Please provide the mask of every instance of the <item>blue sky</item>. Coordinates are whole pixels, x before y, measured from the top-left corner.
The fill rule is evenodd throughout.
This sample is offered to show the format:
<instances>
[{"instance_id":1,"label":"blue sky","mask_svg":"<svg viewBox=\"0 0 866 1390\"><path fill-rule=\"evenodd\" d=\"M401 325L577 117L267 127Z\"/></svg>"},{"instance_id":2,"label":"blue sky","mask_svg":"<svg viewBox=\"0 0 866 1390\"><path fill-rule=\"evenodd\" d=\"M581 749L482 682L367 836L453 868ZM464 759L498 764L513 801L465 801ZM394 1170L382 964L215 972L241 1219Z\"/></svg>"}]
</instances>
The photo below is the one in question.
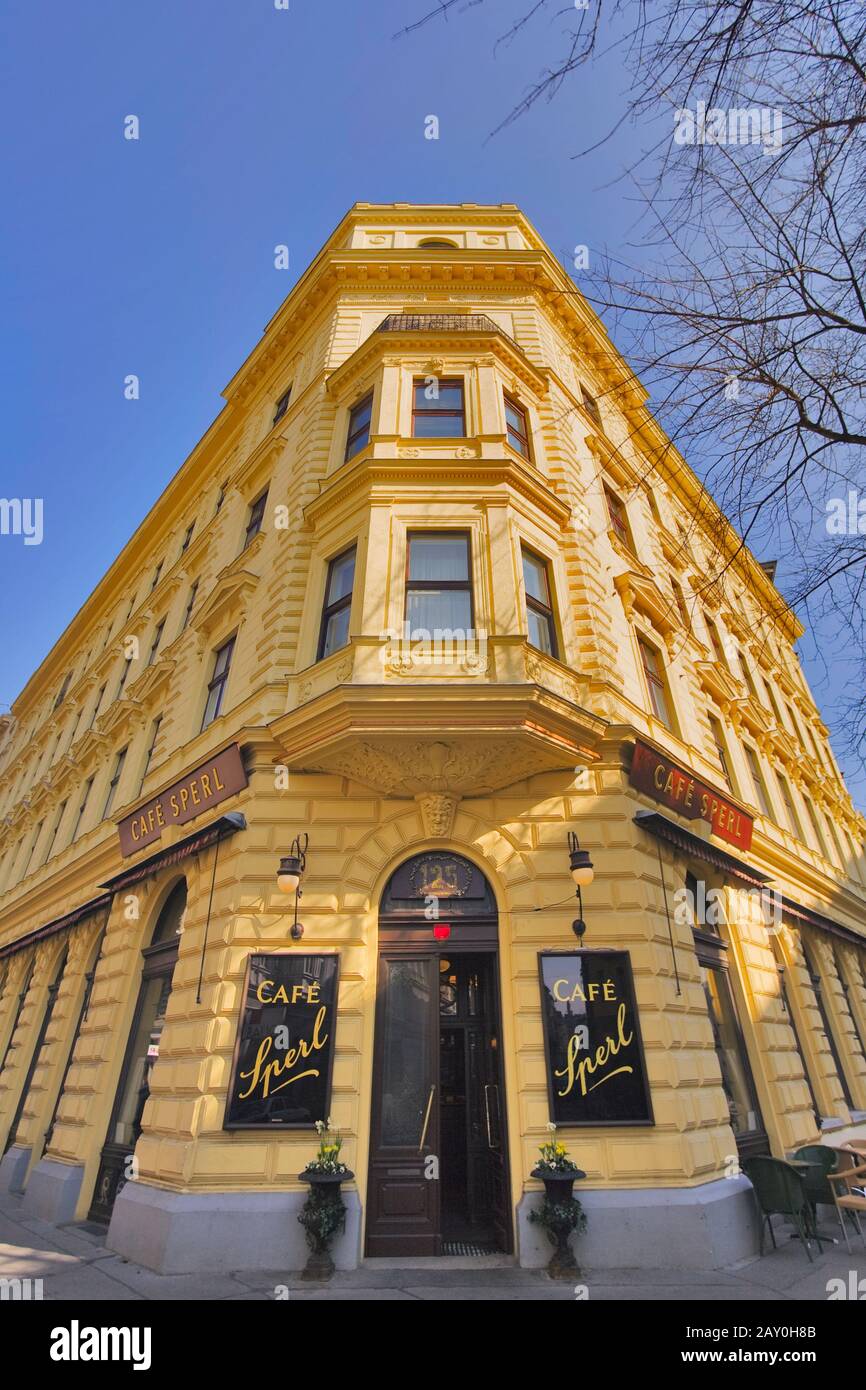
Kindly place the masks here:
<instances>
[{"instance_id":1,"label":"blue sky","mask_svg":"<svg viewBox=\"0 0 866 1390\"><path fill-rule=\"evenodd\" d=\"M612 59L585 73L491 141L487 135L561 46L572 15L542 16L515 44L495 46L509 19L523 12L527 0L495 0L396 40L397 30L429 7L428 0L290 0L289 11L276 10L272 0L84 0L76 5L5 0L0 70L6 215L2 232L3 370L6 444L0 495L45 498L43 544L25 548L20 538L0 537L3 650L0 709L8 707L220 408L219 394L307 263L353 201L517 202L567 263L575 245L622 247L633 213L613 176L637 151L628 129L587 161L572 160L618 117L627 78ZM828 710L836 693L804 643L802 654L821 705ZM291 270L274 270L273 247L282 242L290 247ZM139 401L124 400L123 381L132 372L142 381ZM140 140L123 139L124 117L140 117ZM428 114L440 118L439 141L423 138ZM849 767L851 790L866 802L866 781Z\"/></svg>"}]
</instances>

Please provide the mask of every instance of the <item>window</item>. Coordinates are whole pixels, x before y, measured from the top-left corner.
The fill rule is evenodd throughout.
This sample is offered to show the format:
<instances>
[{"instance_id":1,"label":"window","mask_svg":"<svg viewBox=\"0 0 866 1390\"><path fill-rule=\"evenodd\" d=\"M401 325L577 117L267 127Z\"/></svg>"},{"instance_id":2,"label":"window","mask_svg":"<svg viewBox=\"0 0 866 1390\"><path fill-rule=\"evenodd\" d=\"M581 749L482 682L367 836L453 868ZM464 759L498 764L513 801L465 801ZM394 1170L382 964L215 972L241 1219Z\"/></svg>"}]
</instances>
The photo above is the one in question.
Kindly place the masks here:
<instances>
[{"instance_id":1,"label":"window","mask_svg":"<svg viewBox=\"0 0 866 1390\"><path fill-rule=\"evenodd\" d=\"M154 751L156 745L163 716L159 715L153 722L150 741L146 753L139 786L139 793L142 788L150 767Z\"/></svg>"},{"instance_id":2,"label":"window","mask_svg":"<svg viewBox=\"0 0 866 1390\"><path fill-rule=\"evenodd\" d=\"M581 382L581 393L585 410L599 428L602 428L602 422L601 415L596 398L585 387Z\"/></svg>"},{"instance_id":3,"label":"window","mask_svg":"<svg viewBox=\"0 0 866 1390\"><path fill-rule=\"evenodd\" d=\"M829 859L830 857L830 852L825 841L824 833L822 831L813 802L807 797L805 801L806 807L812 827L815 840L819 852Z\"/></svg>"},{"instance_id":4,"label":"window","mask_svg":"<svg viewBox=\"0 0 866 1390\"><path fill-rule=\"evenodd\" d=\"M164 562L162 560L157 564L151 584L151 592L156 588L159 582Z\"/></svg>"},{"instance_id":5,"label":"window","mask_svg":"<svg viewBox=\"0 0 866 1390\"><path fill-rule=\"evenodd\" d=\"M185 631L189 623L195 602L199 582L197 579L192 585L190 589L187 604L181 629L181 631Z\"/></svg>"},{"instance_id":6,"label":"window","mask_svg":"<svg viewBox=\"0 0 866 1390\"><path fill-rule=\"evenodd\" d=\"M412 437L433 438L456 438L465 436L463 385L462 379L432 379L415 380L414 385L412 424Z\"/></svg>"},{"instance_id":7,"label":"window","mask_svg":"<svg viewBox=\"0 0 866 1390\"><path fill-rule=\"evenodd\" d=\"M92 775L85 784L83 791L81 802L80 802L70 842L74 842L78 835L86 810L90 792L95 778Z\"/></svg>"},{"instance_id":8,"label":"window","mask_svg":"<svg viewBox=\"0 0 866 1390\"><path fill-rule=\"evenodd\" d=\"M823 982L812 953L801 936L801 948L814 993L816 1003L844 1097L849 1109L855 1109L847 1078L842 1066L834 1033L831 1026L823 994Z\"/></svg>"},{"instance_id":9,"label":"window","mask_svg":"<svg viewBox=\"0 0 866 1390\"><path fill-rule=\"evenodd\" d=\"M43 862L48 862L53 854L58 833L68 803L68 799L61 804L58 810L49 840Z\"/></svg>"},{"instance_id":10,"label":"window","mask_svg":"<svg viewBox=\"0 0 866 1390\"><path fill-rule=\"evenodd\" d=\"M102 815L102 820L108 816L112 806L117 788L121 778L127 754L127 748L124 748L117 754L114 769L107 793Z\"/></svg>"},{"instance_id":11,"label":"window","mask_svg":"<svg viewBox=\"0 0 866 1390\"><path fill-rule=\"evenodd\" d=\"M215 515L219 514L225 500L228 486L228 481L224 481L220 486L215 507Z\"/></svg>"},{"instance_id":12,"label":"window","mask_svg":"<svg viewBox=\"0 0 866 1390\"><path fill-rule=\"evenodd\" d=\"M710 714L709 722L716 752L727 785L733 790L734 785L732 780L727 749L723 732L721 726L716 718Z\"/></svg>"},{"instance_id":13,"label":"window","mask_svg":"<svg viewBox=\"0 0 866 1390\"><path fill-rule=\"evenodd\" d=\"M285 414L290 403L292 391L291 385L277 401L274 414L272 420L272 426L276 424Z\"/></svg>"},{"instance_id":14,"label":"window","mask_svg":"<svg viewBox=\"0 0 866 1390\"><path fill-rule=\"evenodd\" d=\"M353 546L329 562L317 657L321 660L337 650L347 645L349 640L349 627L357 548Z\"/></svg>"},{"instance_id":15,"label":"window","mask_svg":"<svg viewBox=\"0 0 866 1390\"><path fill-rule=\"evenodd\" d=\"M834 944L833 955L836 972L838 977L851 1023L853 1033L857 1040L862 1057L866 1062L866 1044L858 1023L851 999L849 985L844 966L844 962L838 950Z\"/></svg>"},{"instance_id":16,"label":"window","mask_svg":"<svg viewBox=\"0 0 866 1390\"><path fill-rule=\"evenodd\" d=\"M774 935L771 940L778 975L782 1008L792 1032L802 1071L810 1096L816 1128L820 1130L822 1118L810 1071L802 1045L797 1021L792 1007L786 979L786 967L778 937Z\"/></svg>"},{"instance_id":17,"label":"window","mask_svg":"<svg viewBox=\"0 0 866 1390\"><path fill-rule=\"evenodd\" d=\"M704 619L711 646L716 660L721 664L727 666L727 660L721 636L717 625L713 618L705 613Z\"/></svg>"},{"instance_id":18,"label":"window","mask_svg":"<svg viewBox=\"0 0 866 1390\"><path fill-rule=\"evenodd\" d=\"M504 399L507 437L509 445L526 459L531 459L528 422L526 412L514 399L505 394Z\"/></svg>"},{"instance_id":19,"label":"window","mask_svg":"<svg viewBox=\"0 0 866 1390\"><path fill-rule=\"evenodd\" d=\"M94 706L90 722L87 728L92 729L100 709L106 688L105 683L100 689Z\"/></svg>"},{"instance_id":20,"label":"window","mask_svg":"<svg viewBox=\"0 0 866 1390\"><path fill-rule=\"evenodd\" d=\"M54 703L53 708L55 710L61 705L65 697L72 679L72 670L65 675L57 696Z\"/></svg>"},{"instance_id":21,"label":"window","mask_svg":"<svg viewBox=\"0 0 866 1390\"><path fill-rule=\"evenodd\" d=\"M609 519L614 532L619 539L630 551L634 550L633 542L625 505L616 493L604 483L604 493Z\"/></svg>"},{"instance_id":22,"label":"window","mask_svg":"<svg viewBox=\"0 0 866 1390\"><path fill-rule=\"evenodd\" d=\"M552 608L549 579L549 567L547 562L522 546L523 573L526 599L528 638L531 645L554 657L558 655L555 623Z\"/></svg>"},{"instance_id":23,"label":"window","mask_svg":"<svg viewBox=\"0 0 866 1390\"><path fill-rule=\"evenodd\" d=\"M122 668L115 699L120 699L123 693L126 681L133 661L124 657Z\"/></svg>"},{"instance_id":24,"label":"window","mask_svg":"<svg viewBox=\"0 0 866 1390\"><path fill-rule=\"evenodd\" d=\"M432 239L425 239L418 243L418 249L457 249L455 243L446 240Z\"/></svg>"},{"instance_id":25,"label":"window","mask_svg":"<svg viewBox=\"0 0 866 1390\"><path fill-rule=\"evenodd\" d=\"M38 844L44 824L44 819L38 823L32 843L26 867L24 873L25 877L35 865L35 857Z\"/></svg>"},{"instance_id":26,"label":"window","mask_svg":"<svg viewBox=\"0 0 866 1390\"><path fill-rule=\"evenodd\" d=\"M235 640L233 636L215 654L213 674L208 685L208 691L202 723L202 730L218 717L220 713L228 680Z\"/></svg>"},{"instance_id":27,"label":"window","mask_svg":"<svg viewBox=\"0 0 866 1390\"><path fill-rule=\"evenodd\" d=\"M181 555L189 548L195 527L195 521L192 521L187 527L181 547Z\"/></svg>"},{"instance_id":28,"label":"window","mask_svg":"<svg viewBox=\"0 0 866 1390\"><path fill-rule=\"evenodd\" d=\"M344 461L347 461L366 447L370 439L373 396L372 391L350 410Z\"/></svg>"},{"instance_id":29,"label":"window","mask_svg":"<svg viewBox=\"0 0 866 1390\"><path fill-rule=\"evenodd\" d=\"M741 1154L769 1153L768 1144L728 969L725 943L720 939L710 940L702 927L695 930L695 946L715 1050L720 1069L722 1087L728 1106L729 1121Z\"/></svg>"},{"instance_id":30,"label":"window","mask_svg":"<svg viewBox=\"0 0 866 1390\"><path fill-rule=\"evenodd\" d=\"M772 819L774 818L770 805L768 792L761 769L756 750L747 744L743 744L744 750L749 767L756 798L756 803L763 814Z\"/></svg>"},{"instance_id":31,"label":"window","mask_svg":"<svg viewBox=\"0 0 866 1390\"><path fill-rule=\"evenodd\" d=\"M656 717L672 731L673 726L669 704L669 700L661 658L657 650L643 639L638 637L638 643L652 710Z\"/></svg>"},{"instance_id":32,"label":"window","mask_svg":"<svg viewBox=\"0 0 866 1390\"><path fill-rule=\"evenodd\" d=\"M261 530L268 496L268 489L265 489L261 495L254 501L250 508L243 549L248 547Z\"/></svg>"},{"instance_id":33,"label":"window","mask_svg":"<svg viewBox=\"0 0 866 1390\"><path fill-rule=\"evenodd\" d=\"M806 838L793 796L793 791L785 775L777 771L777 776L786 813L790 827L795 835L806 844Z\"/></svg>"},{"instance_id":34,"label":"window","mask_svg":"<svg viewBox=\"0 0 866 1390\"><path fill-rule=\"evenodd\" d=\"M409 534L405 618L409 626L410 637L420 633L471 632L473 625L473 610L470 574L470 547L468 534L456 532L422 532Z\"/></svg>"},{"instance_id":35,"label":"window","mask_svg":"<svg viewBox=\"0 0 866 1390\"><path fill-rule=\"evenodd\" d=\"M764 704L767 702L762 700L758 690L756 682L742 649L738 649L738 658L740 667L747 687L751 695L758 703Z\"/></svg>"},{"instance_id":36,"label":"window","mask_svg":"<svg viewBox=\"0 0 866 1390\"><path fill-rule=\"evenodd\" d=\"M686 628L691 628L691 616L687 604L684 592L679 582L671 576L671 584L678 611L681 619Z\"/></svg>"},{"instance_id":37,"label":"window","mask_svg":"<svg viewBox=\"0 0 866 1390\"><path fill-rule=\"evenodd\" d=\"M153 662L156 656L162 637L165 625L165 618L157 625L154 634L146 665L150 666Z\"/></svg>"}]
</instances>

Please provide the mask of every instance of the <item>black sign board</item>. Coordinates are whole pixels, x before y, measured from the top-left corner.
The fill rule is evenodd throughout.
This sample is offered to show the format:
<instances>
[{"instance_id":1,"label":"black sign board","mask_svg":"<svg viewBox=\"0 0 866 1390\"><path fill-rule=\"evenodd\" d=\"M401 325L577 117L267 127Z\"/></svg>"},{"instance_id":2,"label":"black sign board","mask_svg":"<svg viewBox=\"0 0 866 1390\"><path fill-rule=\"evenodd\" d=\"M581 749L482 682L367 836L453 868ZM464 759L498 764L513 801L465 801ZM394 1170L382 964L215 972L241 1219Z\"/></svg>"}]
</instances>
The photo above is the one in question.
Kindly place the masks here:
<instances>
[{"instance_id":1,"label":"black sign board","mask_svg":"<svg viewBox=\"0 0 866 1390\"><path fill-rule=\"evenodd\" d=\"M312 1127L318 1120L328 1120L335 1037L339 958L336 954L287 952L250 955L248 963L243 1004L224 1123L224 1129Z\"/></svg>"},{"instance_id":2,"label":"black sign board","mask_svg":"<svg viewBox=\"0 0 866 1390\"><path fill-rule=\"evenodd\" d=\"M551 1121L564 1126L592 1125L597 1126L649 1125L654 1124L635 999L630 958L626 951L588 949L565 952L540 952L539 966Z\"/></svg>"}]
</instances>

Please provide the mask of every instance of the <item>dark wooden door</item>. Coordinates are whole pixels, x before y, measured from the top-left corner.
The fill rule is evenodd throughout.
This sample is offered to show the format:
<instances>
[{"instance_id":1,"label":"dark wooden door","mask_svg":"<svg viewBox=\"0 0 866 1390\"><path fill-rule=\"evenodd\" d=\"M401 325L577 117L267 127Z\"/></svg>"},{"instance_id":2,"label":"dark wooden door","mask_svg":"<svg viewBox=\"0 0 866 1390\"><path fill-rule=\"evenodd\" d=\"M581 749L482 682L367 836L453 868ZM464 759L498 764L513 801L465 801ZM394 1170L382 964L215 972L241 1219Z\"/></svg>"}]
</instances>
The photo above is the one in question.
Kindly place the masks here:
<instances>
[{"instance_id":1,"label":"dark wooden door","mask_svg":"<svg viewBox=\"0 0 866 1390\"><path fill-rule=\"evenodd\" d=\"M367 1255L436 1255L441 1253L438 1168L439 1140L439 973L438 954L381 951L378 980L367 1230Z\"/></svg>"}]
</instances>

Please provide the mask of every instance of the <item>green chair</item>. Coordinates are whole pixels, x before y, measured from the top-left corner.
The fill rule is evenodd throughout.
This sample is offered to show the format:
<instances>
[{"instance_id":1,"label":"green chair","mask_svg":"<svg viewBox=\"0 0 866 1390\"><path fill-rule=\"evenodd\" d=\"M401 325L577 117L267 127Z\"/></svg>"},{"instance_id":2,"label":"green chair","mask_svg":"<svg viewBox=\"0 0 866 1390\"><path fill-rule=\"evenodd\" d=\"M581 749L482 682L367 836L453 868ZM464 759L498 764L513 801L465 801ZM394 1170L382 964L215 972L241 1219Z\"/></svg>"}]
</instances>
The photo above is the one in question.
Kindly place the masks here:
<instances>
[{"instance_id":1,"label":"green chair","mask_svg":"<svg viewBox=\"0 0 866 1390\"><path fill-rule=\"evenodd\" d=\"M791 1156L795 1159L812 1165L809 1171L803 1174L808 1198L816 1221L817 1217L816 1207L820 1203L831 1206L835 1205L835 1194L827 1176L837 1170L837 1159L835 1149L819 1144L810 1144L800 1148Z\"/></svg>"},{"instance_id":2,"label":"green chair","mask_svg":"<svg viewBox=\"0 0 866 1390\"><path fill-rule=\"evenodd\" d=\"M760 1253L764 1255L764 1223L769 1226L774 1249L777 1248L771 1217L775 1214L786 1216L793 1221L811 1263L813 1258L809 1243L811 1236L817 1240L820 1254L821 1246L814 1224L804 1176L789 1164L781 1160L765 1156L756 1156L743 1161L743 1170L753 1185L761 1216Z\"/></svg>"}]
</instances>

